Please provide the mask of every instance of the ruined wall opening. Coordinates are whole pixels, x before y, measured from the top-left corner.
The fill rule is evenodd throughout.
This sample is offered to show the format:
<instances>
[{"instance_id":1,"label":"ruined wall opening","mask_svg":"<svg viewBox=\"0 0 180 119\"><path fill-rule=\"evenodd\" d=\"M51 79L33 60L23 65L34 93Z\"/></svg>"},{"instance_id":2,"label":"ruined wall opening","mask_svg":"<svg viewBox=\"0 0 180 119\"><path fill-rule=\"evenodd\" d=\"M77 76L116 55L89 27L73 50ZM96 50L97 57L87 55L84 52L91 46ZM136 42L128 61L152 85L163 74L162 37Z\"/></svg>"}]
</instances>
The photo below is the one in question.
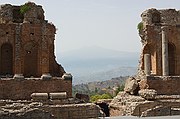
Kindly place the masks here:
<instances>
[{"instance_id":1,"label":"ruined wall opening","mask_svg":"<svg viewBox=\"0 0 180 119\"><path fill-rule=\"evenodd\" d=\"M0 75L6 76L10 76L13 75L13 48L11 44L9 43L4 43L1 47L1 51L0 60L1 58L0 65Z\"/></svg>"},{"instance_id":2,"label":"ruined wall opening","mask_svg":"<svg viewBox=\"0 0 180 119\"><path fill-rule=\"evenodd\" d=\"M172 43L168 43L168 52L169 66L169 74L170 76L175 75L176 75L176 64L175 60L176 62L175 51L175 45Z\"/></svg>"},{"instance_id":3,"label":"ruined wall opening","mask_svg":"<svg viewBox=\"0 0 180 119\"><path fill-rule=\"evenodd\" d=\"M161 20L160 13L156 12L152 14L152 23L160 23Z\"/></svg>"},{"instance_id":4,"label":"ruined wall opening","mask_svg":"<svg viewBox=\"0 0 180 119\"><path fill-rule=\"evenodd\" d=\"M38 48L36 44L32 42L29 42L25 44L24 49L24 76L27 77L37 77L38 67Z\"/></svg>"},{"instance_id":5,"label":"ruined wall opening","mask_svg":"<svg viewBox=\"0 0 180 119\"><path fill-rule=\"evenodd\" d=\"M152 48L151 44L147 44L144 48L143 54L150 54L151 58L150 56L150 69L152 72L152 63L153 59L152 50L151 52ZM144 63L144 56L143 59L143 70L145 70Z\"/></svg>"},{"instance_id":6,"label":"ruined wall opening","mask_svg":"<svg viewBox=\"0 0 180 119\"><path fill-rule=\"evenodd\" d=\"M110 117L109 106L110 105L104 102L101 103L96 103L96 105L98 105L102 110L106 117Z\"/></svg>"}]
</instances>

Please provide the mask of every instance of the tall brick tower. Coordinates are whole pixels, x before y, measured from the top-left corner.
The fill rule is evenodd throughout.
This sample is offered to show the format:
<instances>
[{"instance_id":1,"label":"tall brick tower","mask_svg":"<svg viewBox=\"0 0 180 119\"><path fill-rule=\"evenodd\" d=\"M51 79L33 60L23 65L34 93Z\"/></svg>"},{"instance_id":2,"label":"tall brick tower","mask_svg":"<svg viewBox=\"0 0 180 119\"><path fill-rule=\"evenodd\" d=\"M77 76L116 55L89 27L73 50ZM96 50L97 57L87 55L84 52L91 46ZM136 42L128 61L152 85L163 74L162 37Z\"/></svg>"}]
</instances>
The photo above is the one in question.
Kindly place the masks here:
<instances>
[{"instance_id":1,"label":"tall brick tower","mask_svg":"<svg viewBox=\"0 0 180 119\"><path fill-rule=\"evenodd\" d=\"M0 99L13 99L15 100L24 99L28 100L31 99L31 93L49 93L56 92L54 93L62 92L66 92L68 97L72 97L72 78L71 74L66 74L62 66L56 62L54 52L54 43L56 30L55 26L51 23L44 19L44 11L41 6L36 4L32 2L28 2L23 5L19 6L14 6L10 4L1 5L0 8Z\"/></svg>"},{"instance_id":2,"label":"tall brick tower","mask_svg":"<svg viewBox=\"0 0 180 119\"><path fill-rule=\"evenodd\" d=\"M31 2L29 2L21 6L13 6L9 4L1 5L0 8L0 76L15 76L15 78L19 78L23 76L28 77L60 76L61 77L65 72L63 68L55 61L54 48L54 43L56 30L55 26L51 23L44 19L44 11L41 6Z\"/></svg>"}]
</instances>

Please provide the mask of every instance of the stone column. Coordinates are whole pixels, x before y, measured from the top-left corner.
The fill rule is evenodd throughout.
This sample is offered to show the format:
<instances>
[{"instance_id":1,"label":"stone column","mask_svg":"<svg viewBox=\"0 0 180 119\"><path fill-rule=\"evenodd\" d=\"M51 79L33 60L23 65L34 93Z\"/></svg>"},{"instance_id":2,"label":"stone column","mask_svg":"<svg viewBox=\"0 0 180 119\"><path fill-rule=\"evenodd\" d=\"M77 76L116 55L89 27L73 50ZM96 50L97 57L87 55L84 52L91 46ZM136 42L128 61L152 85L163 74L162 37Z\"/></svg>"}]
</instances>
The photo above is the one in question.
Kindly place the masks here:
<instances>
[{"instance_id":1,"label":"stone column","mask_svg":"<svg viewBox=\"0 0 180 119\"><path fill-rule=\"evenodd\" d=\"M146 75L149 76L151 74L150 63L151 59L150 58L150 54L144 54L144 70Z\"/></svg>"},{"instance_id":2,"label":"stone column","mask_svg":"<svg viewBox=\"0 0 180 119\"><path fill-rule=\"evenodd\" d=\"M169 74L169 70L168 55L168 40L166 34L167 36L167 29L168 27L167 26L163 26L162 28L161 26L162 32L162 75L164 76L168 76Z\"/></svg>"}]
</instances>

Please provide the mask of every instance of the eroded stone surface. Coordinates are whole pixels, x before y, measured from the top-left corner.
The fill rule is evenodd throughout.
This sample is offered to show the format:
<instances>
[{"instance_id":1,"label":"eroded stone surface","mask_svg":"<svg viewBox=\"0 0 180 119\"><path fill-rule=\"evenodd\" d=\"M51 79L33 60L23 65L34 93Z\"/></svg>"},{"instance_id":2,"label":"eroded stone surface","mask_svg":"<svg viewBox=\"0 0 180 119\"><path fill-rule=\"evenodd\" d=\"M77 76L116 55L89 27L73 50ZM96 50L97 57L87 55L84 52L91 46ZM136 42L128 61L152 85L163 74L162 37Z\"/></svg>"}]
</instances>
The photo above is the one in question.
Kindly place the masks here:
<instances>
[{"instance_id":1,"label":"eroded stone surface","mask_svg":"<svg viewBox=\"0 0 180 119\"><path fill-rule=\"evenodd\" d=\"M180 108L180 101L179 96L172 96L166 95L160 96L155 100L147 100L141 97L142 96L137 96L131 95L127 93L123 92L120 92L111 102L109 106L110 108L110 115L113 116L117 116L121 115L123 116L127 115L140 116L166 116L168 112L164 111L165 110L170 109L167 111L172 112L171 115L179 115L180 113L180 111L178 111Z\"/></svg>"},{"instance_id":2,"label":"eroded stone surface","mask_svg":"<svg viewBox=\"0 0 180 119\"><path fill-rule=\"evenodd\" d=\"M156 98L157 94L157 91L152 89L143 89L139 91L138 94L142 97L148 100L152 100Z\"/></svg>"},{"instance_id":3,"label":"eroded stone surface","mask_svg":"<svg viewBox=\"0 0 180 119\"><path fill-rule=\"evenodd\" d=\"M137 80L133 77L131 77L127 79L125 85L125 89L124 87L125 92L127 92L131 94L136 94L137 92L138 84Z\"/></svg>"},{"instance_id":4,"label":"eroded stone surface","mask_svg":"<svg viewBox=\"0 0 180 119\"><path fill-rule=\"evenodd\" d=\"M1 99L0 104L0 119L81 119L92 118L96 118L100 116L100 108L94 104L90 103L78 104L71 104L61 105L57 103L56 106L54 103L54 105L42 102L37 102L25 101L16 101L18 102L12 101L2 101Z\"/></svg>"}]
</instances>

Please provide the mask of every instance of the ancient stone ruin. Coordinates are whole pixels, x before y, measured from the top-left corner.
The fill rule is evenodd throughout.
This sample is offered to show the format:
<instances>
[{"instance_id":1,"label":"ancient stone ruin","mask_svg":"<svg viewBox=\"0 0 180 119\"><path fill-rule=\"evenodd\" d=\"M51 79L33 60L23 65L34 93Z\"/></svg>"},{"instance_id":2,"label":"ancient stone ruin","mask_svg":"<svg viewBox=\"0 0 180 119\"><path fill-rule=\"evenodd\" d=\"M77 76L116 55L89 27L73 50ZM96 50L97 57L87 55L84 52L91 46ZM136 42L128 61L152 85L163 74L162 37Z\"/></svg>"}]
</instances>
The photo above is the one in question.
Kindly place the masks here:
<instances>
[{"instance_id":1,"label":"ancient stone ruin","mask_svg":"<svg viewBox=\"0 0 180 119\"><path fill-rule=\"evenodd\" d=\"M111 102L110 107L110 112L111 116L120 115L150 116L180 115L180 41L180 11L176 11L175 9L166 9L162 10L152 9L148 9L141 14L142 20L143 21L138 24L139 34L141 38L142 48L138 72L136 76L131 78L126 81L125 92L119 93L115 99Z\"/></svg>"},{"instance_id":2,"label":"ancient stone ruin","mask_svg":"<svg viewBox=\"0 0 180 119\"><path fill-rule=\"evenodd\" d=\"M56 62L54 52L54 43L56 30L55 26L51 23L44 19L44 11L41 6L36 4L32 2L28 2L23 5L19 6L14 6L9 4L1 5L0 8L0 79L1 77L0 84L0 99L31 99L30 95L33 93L40 93L63 92L67 92L67 97L72 97L72 76L64 71L63 67Z\"/></svg>"},{"instance_id":3,"label":"ancient stone ruin","mask_svg":"<svg viewBox=\"0 0 180 119\"><path fill-rule=\"evenodd\" d=\"M0 10L0 48L1 52L0 59L1 59L0 66L0 73L1 77L9 77L14 76L14 78L29 77L39 77L48 75L51 76L56 76L61 77L65 72L63 68L55 61L54 48L54 43L56 30L55 26L51 23L44 19L44 12L42 6L36 5L30 2L20 6L13 6L9 4L1 5Z\"/></svg>"},{"instance_id":4,"label":"ancient stone ruin","mask_svg":"<svg viewBox=\"0 0 180 119\"><path fill-rule=\"evenodd\" d=\"M54 43L56 30L55 26L51 23L44 19L44 11L41 6L36 4L32 2L28 2L23 5L19 6L14 6L10 4L1 5L0 8L0 119L76 119L97 118L100 114L100 109L96 104L89 103L81 104L84 100L72 97L72 75L65 72L62 66L56 62L54 52ZM84 96L80 96L81 98ZM89 101L85 100L87 102Z\"/></svg>"}]
</instances>

